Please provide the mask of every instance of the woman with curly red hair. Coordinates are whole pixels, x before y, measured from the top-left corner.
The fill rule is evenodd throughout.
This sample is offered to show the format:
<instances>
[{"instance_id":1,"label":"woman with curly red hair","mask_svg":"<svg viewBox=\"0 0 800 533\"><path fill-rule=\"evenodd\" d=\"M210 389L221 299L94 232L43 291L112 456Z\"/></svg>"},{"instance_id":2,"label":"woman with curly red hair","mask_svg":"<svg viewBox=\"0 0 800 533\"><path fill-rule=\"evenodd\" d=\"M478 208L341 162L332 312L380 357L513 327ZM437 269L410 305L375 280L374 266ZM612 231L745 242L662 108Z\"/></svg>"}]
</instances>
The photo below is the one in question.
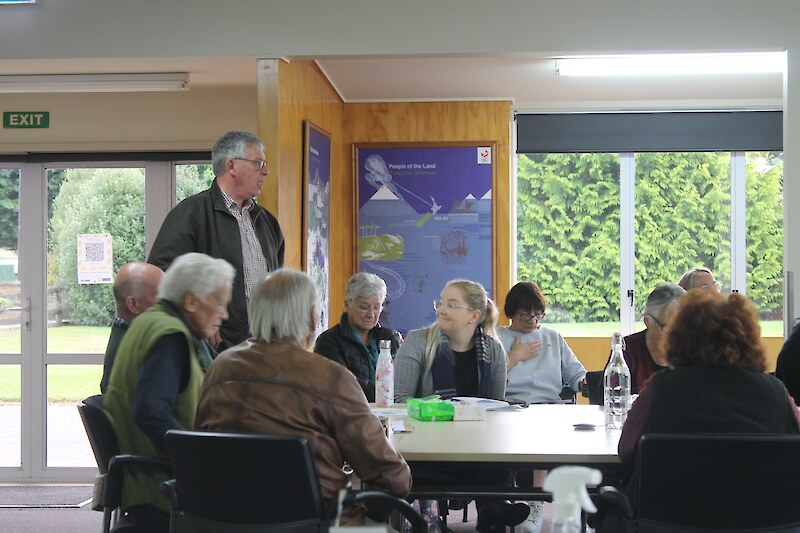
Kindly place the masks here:
<instances>
[{"instance_id":1,"label":"woman with curly red hair","mask_svg":"<svg viewBox=\"0 0 800 533\"><path fill-rule=\"evenodd\" d=\"M618 452L624 466L631 472L637 443L641 435L649 433L775 433L795 434L799 432L800 412L781 382L766 372L766 360L756 308L748 298L736 293L726 297L715 291L693 289L682 296L670 310L661 341L669 368L652 376L629 412L619 444Z\"/></svg>"}]
</instances>

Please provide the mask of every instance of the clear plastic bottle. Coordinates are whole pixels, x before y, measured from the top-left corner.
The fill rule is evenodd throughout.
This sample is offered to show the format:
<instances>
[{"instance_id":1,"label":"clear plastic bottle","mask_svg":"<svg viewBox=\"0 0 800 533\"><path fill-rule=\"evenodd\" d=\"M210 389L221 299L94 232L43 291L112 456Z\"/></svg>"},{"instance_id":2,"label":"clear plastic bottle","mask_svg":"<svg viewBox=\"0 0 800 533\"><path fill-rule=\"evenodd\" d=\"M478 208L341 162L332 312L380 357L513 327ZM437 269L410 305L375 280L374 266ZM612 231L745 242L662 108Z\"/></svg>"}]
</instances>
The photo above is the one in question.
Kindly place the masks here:
<instances>
[{"instance_id":1,"label":"clear plastic bottle","mask_svg":"<svg viewBox=\"0 0 800 533\"><path fill-rule=\"evenodd\" d=\"M391 341L382 339L379 343L379 357L376 365L375 396L376 405L379 407L389 407L393 405L394 401L394 371L391 353Z\"/></svg>"},{"instance_id":2,"label":"clear plastic bottle","mask_svg":"<svg viewBox=\"0 0 800 533\"><path fill-rule=\"evenodd\" d=\"M612 429L621 429L625 421L630 406L631 384L631 378L630 371L623 356L623 341L620 333L613 333L611 343L611 355L610 360L604 372L604 406L606 427Z\"/></svg>"}]
</instances>

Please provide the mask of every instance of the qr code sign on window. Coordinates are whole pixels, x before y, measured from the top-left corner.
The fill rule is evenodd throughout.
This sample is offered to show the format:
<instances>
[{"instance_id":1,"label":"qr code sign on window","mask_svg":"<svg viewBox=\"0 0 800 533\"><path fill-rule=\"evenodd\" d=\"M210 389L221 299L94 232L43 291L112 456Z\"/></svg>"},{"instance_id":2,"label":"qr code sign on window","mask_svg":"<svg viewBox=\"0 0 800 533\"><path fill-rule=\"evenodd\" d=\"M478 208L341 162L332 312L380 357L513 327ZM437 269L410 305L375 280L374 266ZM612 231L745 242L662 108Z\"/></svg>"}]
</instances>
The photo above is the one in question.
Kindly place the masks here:
<instances>
[{"instance_id":1,"label":"qr code sign on window","mask_svg":"<svg viewBox=\"0 0 800 533\"><path fill-rule=\"evenodd\" d=\"M104 252L104 243L100 242L89 242L85 244L85 258L87 262L100 262L104 261L105 257Z\"/></svg>"}]
</instances>

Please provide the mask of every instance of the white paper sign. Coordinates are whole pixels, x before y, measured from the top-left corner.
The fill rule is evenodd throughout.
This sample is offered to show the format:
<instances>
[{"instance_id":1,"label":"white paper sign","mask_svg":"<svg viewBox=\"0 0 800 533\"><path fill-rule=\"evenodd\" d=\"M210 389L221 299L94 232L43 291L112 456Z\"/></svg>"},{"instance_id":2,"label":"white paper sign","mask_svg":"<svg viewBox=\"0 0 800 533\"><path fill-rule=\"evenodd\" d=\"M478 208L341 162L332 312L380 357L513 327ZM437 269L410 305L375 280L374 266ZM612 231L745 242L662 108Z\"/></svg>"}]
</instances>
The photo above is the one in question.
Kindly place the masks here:
<instances>
[{"instance_id":1,"label":"white paper sign","mask_svg":"<svg viewBox=\"0 0 800 533\"><path fill-rule=\"evenodd\" d=\"M77 234L77 275L79 284L97 284L113 282L113 269L112 236L108 234Z\"/></svg>"}]
</instances>

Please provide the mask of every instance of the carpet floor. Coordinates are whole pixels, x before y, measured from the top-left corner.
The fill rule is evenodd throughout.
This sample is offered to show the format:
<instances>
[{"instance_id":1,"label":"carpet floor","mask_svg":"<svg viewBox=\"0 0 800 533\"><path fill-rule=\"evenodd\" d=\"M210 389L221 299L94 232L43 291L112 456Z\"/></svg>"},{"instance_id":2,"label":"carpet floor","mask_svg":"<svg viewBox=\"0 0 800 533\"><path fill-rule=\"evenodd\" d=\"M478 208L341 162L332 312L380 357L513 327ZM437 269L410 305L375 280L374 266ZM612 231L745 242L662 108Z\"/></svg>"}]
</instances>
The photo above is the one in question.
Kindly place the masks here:
<instances>
[{"instance_id":1,"label":"carpet floor","mask_svg":"<svg viewBox=\"0 0 800 533\"><path fill-rule=\"evenodd\" d=\"M102 523L102 513L91 510L92 485L13 485L5 484L0 486L0 531L11 533L34 533L47 532L70 533L82 533L100 531Z\"/></svg>"},{"instance_id":2,"label":"carpet floor","mask_svg":"<svg viewBox=\"0 0 800 533\"><path fill-rule=\"evenodd\" d=\"M80 485L38 485L32 484L20 485L2 484L0 488L0 508L78 508L91 502L93 486L84 484Z\"/></svg>"}]
</instances>

